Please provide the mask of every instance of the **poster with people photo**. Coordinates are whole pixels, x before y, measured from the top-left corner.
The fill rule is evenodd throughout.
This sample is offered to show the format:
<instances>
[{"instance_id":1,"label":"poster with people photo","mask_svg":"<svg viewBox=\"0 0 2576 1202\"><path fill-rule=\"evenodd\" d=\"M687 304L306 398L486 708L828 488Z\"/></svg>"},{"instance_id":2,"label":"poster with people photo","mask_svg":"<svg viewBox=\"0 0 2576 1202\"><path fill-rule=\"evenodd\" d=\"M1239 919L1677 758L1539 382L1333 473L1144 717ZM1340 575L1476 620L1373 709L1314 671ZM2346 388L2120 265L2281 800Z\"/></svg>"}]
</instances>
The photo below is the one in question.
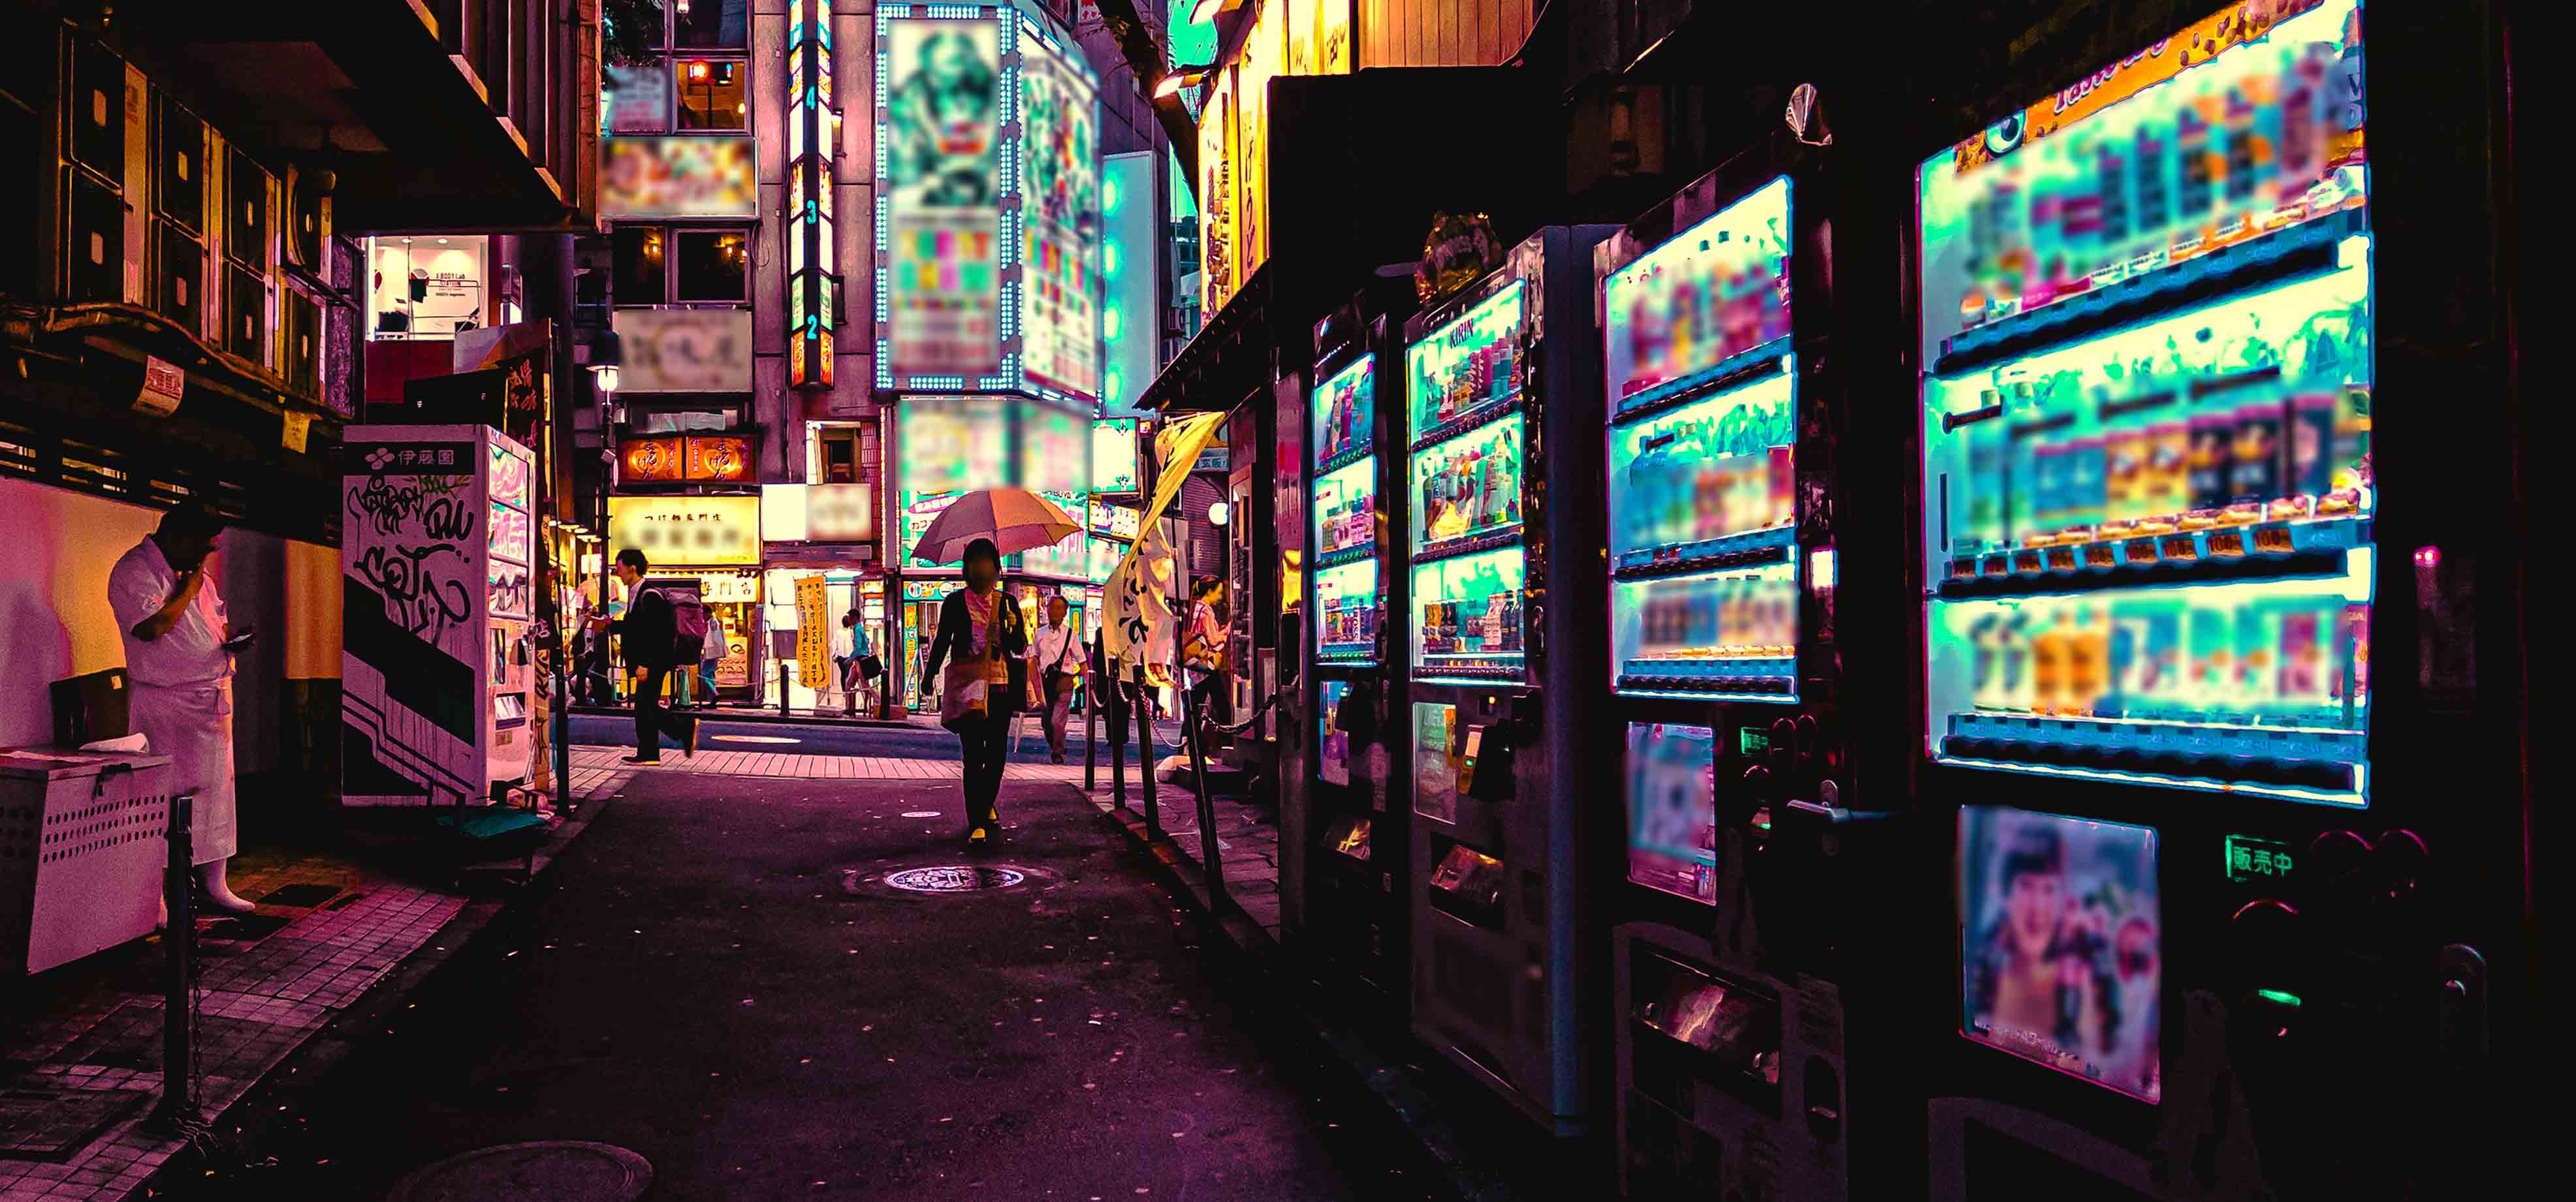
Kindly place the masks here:
<instances>
[{"instance_id":1,"label":"poster with people photo","mask_svg":"<svg viewBox=\"0 0 2576 1202\"><path fill-rule=\"evenodd\" d=\"M891 204L889 291L893 367L902 374L985 375L1000 367L998 101L1000 76L997 26L985 20L909 17L892 20L886 42L889 83L881 116L886 167L884 184Z\"/></svg>"},{"instance_id":2,"label":"poster with people photo","mask_svg":"<svg viewBox=\"0 0 2576 1202\"><path fill-rule=\"evenodd\" d=\"M1959 869L1962 940L1963 1031L1970 1038L2150 1102L2159 1101L2160 899L2157 882L2156 833L2153 829L1993 806L1969 806L1960 811Z\"/></svg>"}]
</instances>

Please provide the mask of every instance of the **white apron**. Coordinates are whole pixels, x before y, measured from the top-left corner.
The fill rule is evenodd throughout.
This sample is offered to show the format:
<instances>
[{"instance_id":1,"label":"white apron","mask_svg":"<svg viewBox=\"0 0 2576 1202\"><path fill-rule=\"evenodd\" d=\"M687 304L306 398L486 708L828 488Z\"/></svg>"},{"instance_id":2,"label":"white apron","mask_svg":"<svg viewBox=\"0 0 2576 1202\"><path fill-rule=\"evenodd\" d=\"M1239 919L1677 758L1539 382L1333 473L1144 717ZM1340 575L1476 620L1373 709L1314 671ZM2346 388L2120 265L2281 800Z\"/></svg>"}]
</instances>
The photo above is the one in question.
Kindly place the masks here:
<instances>
[{"instance_id":1,"label":"white apron","mask_svg":"<svg viewBox=\"0 0 2576 1202\"><path fill-rule=\"evenodd\" d=\"M130 728L147 736L151 753L171 758L172 789L193 794L192 860L200 865L233 857L238 848L233 749L233 708L229 679L200 685L166 688L136 682L130 688Z\"/></svg>"}]
</instances>

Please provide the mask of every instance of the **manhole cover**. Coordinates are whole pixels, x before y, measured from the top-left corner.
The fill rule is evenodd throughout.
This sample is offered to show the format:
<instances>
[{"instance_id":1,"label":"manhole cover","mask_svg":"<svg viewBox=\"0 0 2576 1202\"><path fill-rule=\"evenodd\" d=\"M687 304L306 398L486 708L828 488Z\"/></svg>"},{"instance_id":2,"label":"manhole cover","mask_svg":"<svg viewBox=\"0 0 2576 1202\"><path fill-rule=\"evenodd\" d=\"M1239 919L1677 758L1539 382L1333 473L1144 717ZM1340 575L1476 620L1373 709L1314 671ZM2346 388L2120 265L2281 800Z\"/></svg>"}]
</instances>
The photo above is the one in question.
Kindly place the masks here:
<instances>
[{"instance_id":1,"label":"manhole cover","mask_svg":"<svg viewBox=\"0 0 2576 1202\"><path fill-rule=\"evenodd\" d=\"M1042 869L1010 864L976 864L900 868L866 872L855 869L843 869L843 888L847 894L916 899L995 893L1028 887L1044 887L1054 884L1054 875Z\"/></svg>"},{"instance_id":2,"label":"manhole cover","mask_svg":"<svg viewBox=\"0 0 2576 1202\"><path fill-rule=\"evenodd\" d=\"M939 893L1005 889L1021 884L1027 879L1027 873L1011 867L995 865L963 865L907 869L888 874L884 880L888 887L911 892Z\"/></svg>"},{"instance_id":3,"label":"manhole cover","mask_svg":"<svg viewBox=\"0 0 2576 1202\"><path fill-rule=\"evenodd\" d=\"M653 1179L650 1164L633 1151L607 1144L569 1141L538 1141L485 1148L440 1161L415 1172L394 1188L387 1202L462 1202L469 1200L547 1199L551 1202L629 1202L642 1194Z\"/></svg>"}]
</instances>

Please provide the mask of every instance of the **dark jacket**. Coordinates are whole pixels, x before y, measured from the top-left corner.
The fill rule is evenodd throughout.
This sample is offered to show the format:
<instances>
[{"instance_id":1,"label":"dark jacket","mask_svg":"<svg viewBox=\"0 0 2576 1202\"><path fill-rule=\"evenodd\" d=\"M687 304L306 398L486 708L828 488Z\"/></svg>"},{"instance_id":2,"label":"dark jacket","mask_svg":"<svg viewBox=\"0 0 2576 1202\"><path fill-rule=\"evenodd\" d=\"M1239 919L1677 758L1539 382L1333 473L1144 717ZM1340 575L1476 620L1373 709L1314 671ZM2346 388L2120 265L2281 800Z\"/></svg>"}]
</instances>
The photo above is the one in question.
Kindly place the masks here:
<instances>
[{"instance_id":1,"label":"dark jacket","mask_svg":"<svg viewBox=\"0 0 2576 1202\"><path fill-rule=\"evenodd\" d=\"M1027 663L1020 655L1030 645L1023 612L1011 598L997 592L995 598L999 608L999 636L996 640L996 652L1010 656L1008 662L1010 677L1008 686L994 691L1001 695L988 697L988 712L996 714L1016 712L1025 699ZM971 642L965 589L952 592L943 600L937 631L924 665L924 681L938 680L943 665L953 648L962 652Z\"/></svg>"},{"instance_id":2,"label":"dark jacket","mask_svg":"<svg viewBox=\"0 0 2576 1202\"><path fill-rule=\"evenodd\" d=\"M647 668L670 668L678 665L675 607L660 588L646 588L639 591L627 608L625 617L611 623L611 629L622 639L621 648L629 666Z\"/></svg>"}]
</instances>

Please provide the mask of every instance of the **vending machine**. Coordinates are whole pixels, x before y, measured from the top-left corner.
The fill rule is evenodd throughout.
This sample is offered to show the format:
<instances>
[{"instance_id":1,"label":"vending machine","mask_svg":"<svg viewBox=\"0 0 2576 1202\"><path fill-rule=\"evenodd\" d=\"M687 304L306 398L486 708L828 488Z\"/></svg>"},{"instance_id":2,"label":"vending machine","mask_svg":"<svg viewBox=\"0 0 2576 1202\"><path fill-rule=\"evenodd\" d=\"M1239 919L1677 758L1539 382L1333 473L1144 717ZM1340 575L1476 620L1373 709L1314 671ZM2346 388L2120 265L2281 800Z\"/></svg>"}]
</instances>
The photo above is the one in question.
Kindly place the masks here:
<instances>
[{"instance_id":1,"label":"vending machine","mask_svg":"<svg viewBox=\"0 0 2576 1202\"><path fill-rule=\"evenodd\" d=\"M1581 589L1598 572L1599 477L1583 448L1599 427L1598 348L1590 324L1590 249L1614 227L1549 227L1511 249L1500 269L1407 321L1403 356L1405 437L1403 560L1410 593L1401 647L1409 680L1406 746L1411 758L1413 1028L1430 1044L1544 1124L1566 1131L1586 1121L1580 1005L1597 948L1582 938L1588 872L1583 825L1599 816L1583 755L1605 736L1599 708L1582 704L1603 655L1602 630Z\"/></svg>"},{"instance_id":2,"label":"vending machine","mask_svg":"<svg viewBox=\"0 0 2576 1202\"><path fill-rule=\"evenodd\" d=\"M1625 882L1613 885L1616 1102L1622 1190L1641 1199L1697 1190L1750 1199L1903 1196L1920 1188L1910 1155L1884 1158L1854 1181L1853 1145L1911 1149L1919 1138L1920 1099L1889 1083L1911 1049L1886 1044L1890 1024L1872 1022L1888 994L1911 984L1887 946L1906 920L1864 900L1901 887L1885 865L1910 809L1910 790L1890 783L1864 802L1850 749L1858 723L1842 706L1843 648L1836 632L1837 512L1887 513L1887 479L1845 479L1838 446L1847 428L1889 442L1875 411L1845 406L1831 348L1842 328L1828 281L1835 178L1829 152L1781 129L1594 248L1604 399L1607 656L1589 683L1617 731L1587 762L1621 786ZM1907 615L1901 599L1859 598L1844 616L1896 626Z\"/></svg>"},{"instance_id":3,"label":"vending machine","mask_svg":"<svg viewBox=\"0 0 2576 1202\"><path fill-rule=\"evenodd\" d=\"M342 798L346 805L481 804L500 787L527 778L534 734L529 726L535 538L532 457L524 447L490 427L469 425L361 425L348 428L342 450L343 680Z\"/></svg>"},{"instance_id":4,"label":"vending machine","mask_svg":"<svg viewBox=\"0 0 2576 1202\"><path fill-rule=\"evenodd\" d=\"M1320 321L1306 405L1306 654L1304 758L1283 805L1282 868L1300 936L1318 961L1332 964L1371 994L1373 1016L1399 1016L1406 1005L1406 829L1390 808L1394 776L1384 717L1396 700L1387 673L1387 614L1401 603L1401 584L1386 573L1389 497L1381 486L1382 465L1403 458L1379 453L1387 441L1378 398L1380 366L1391 323L1361 298Z\"/></svg>"},{"instance_id":5,"label":"vending machine","mask_svg":"<svg viewBox=\"0 0 2576 1202\"><path fill-rule=\"evenodd\" d=\"M2364 71L2365 5L2355 0L2231 6L2075 80L1923 160L1917 182L1928 793L1955 804L1955 1071L1931 1110L1934 1198L1959 1200L2044 1181L2114 1198L2466 1196L2495 1132L2457 1118L2483 1109L2491 969L2514 945L2522 843L2516 689L2472 664L2481 623L2513 613L2510 393L2495 272L2494 29L2484 7L2368 6L2378 74ZM2381 386L2401 405L2378 439Z\"/></svg>"}]
</instances>

